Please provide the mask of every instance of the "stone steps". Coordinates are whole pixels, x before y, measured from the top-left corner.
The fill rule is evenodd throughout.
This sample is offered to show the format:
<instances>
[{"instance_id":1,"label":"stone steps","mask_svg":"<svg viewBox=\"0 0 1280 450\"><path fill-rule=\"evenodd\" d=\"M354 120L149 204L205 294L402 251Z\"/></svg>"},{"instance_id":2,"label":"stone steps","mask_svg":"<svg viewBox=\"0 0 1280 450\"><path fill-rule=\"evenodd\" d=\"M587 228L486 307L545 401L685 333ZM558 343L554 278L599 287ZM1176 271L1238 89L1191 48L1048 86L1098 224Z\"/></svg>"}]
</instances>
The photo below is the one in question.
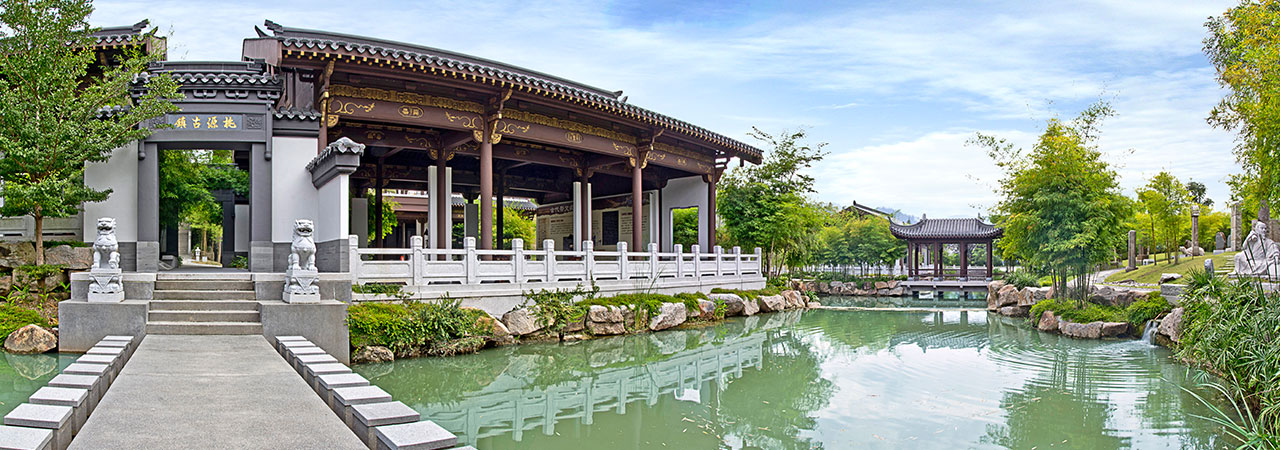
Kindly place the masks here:
<instances>
[{"instance_id":1,"label":"stone steps","mask_svg":"<svg viewBox=\"0 0 1280 450\"><path fill-rule=\"evenodd\" d=\"M148 322L193 322L197 323L218 322L229 322L260 323L260 313L256 310L207 311L180 311L150 310L148 314Z\"/></svg>"},{"instance_id":2,"label":"stone steps","mask_svg":"<svg viewBox=\"0 0 1280 450\"><path fill-rule=\"evenodd\" d=\"M254 284L250 281L228 280L197 280L186 279L182 280L166 280L162 281L158 280L155 285L155 290L202 291L254 291Z\"/></svg>"},{"instance_id":3,"label":"stone steps","mask_svg":"<svg viewBox=\"0 0 1280 450\"><path fill-rule=\"evenodd\" d=\"M151 300L150 305L150 311L245 311L249 310L258 311L258 305L256 301L234 300Z\"/></svg>"},{"instance_id":4,"label":"stone steps","mask_svg":"<svg viewBox=\"0 0 1280 450\"><path fill-rule=\"evenodd\" d=\"M252 274L245 272L218 272L214 274L194 272L190 273L161 272L156 274L156 280L158 281L251 281Z\"/></svg>"},{"instance_id":5,"label":"stone steps","mask_svg":"<svg viewBox=\"0 0 1280 450\"><path fill-rule=\"evenodd\" d=\"M256 293L253 291L229 290L155 290L153 294L153 300L256 300Z\"/></svg>"},{"instance_id":6,"label":"stone steps","mask_svg":"<svg viewBox=\"0 0 1280 450\"><path fill-rule=\"evenodd\" d=\"M148 321L146 329L147 334L168 335L262 335L262 327L261 323L239 322L190 322Z\"/></svg>"}]
</instances>

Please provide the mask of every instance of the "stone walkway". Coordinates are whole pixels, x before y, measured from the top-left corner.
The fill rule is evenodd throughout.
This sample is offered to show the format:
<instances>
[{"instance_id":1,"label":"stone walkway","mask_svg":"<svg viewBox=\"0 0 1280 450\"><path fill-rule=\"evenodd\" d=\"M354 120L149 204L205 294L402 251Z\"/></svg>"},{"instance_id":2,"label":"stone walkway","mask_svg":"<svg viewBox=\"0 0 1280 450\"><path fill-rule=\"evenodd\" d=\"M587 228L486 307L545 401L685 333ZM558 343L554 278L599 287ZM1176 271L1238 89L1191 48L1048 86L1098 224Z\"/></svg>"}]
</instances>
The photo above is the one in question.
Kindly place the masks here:
<instances>
[{"instance_id":1,"label":"stone walkway","mask_svg":"<svg viewBox=\"0 0 1280 450\"><path fill-rule=\"evenodd\" d=\"M241 449L255 448L324 449L367 449L262 336L224 336L148 335L71 444L70 449Z\"/></svg>"}]
</instances>

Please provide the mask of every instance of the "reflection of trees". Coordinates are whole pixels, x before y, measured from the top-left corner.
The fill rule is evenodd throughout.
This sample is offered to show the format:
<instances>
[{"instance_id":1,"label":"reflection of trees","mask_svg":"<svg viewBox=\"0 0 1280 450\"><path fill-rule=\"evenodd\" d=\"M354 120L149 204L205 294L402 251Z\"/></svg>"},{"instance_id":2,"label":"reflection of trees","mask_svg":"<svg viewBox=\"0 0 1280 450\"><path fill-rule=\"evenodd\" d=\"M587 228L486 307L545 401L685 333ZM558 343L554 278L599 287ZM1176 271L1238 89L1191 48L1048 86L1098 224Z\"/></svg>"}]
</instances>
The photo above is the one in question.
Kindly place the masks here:
<instances>
[{"instance_id":1,"label":"reflection of trees","mask_svg":"<svg viewBox=\"0 0 1280 450\"><path fill-rule=\"evenodd\" d=\"M749 447L800 449L822 449L824 445L809 438L800 439L799 435L805 431L813 430L816 423L814 413L826 407L836 387L830 380L822 378L820 368L823 358L792 332L778 332L776 336L772 336L764 353L762 367L758 370L745 372L741 378L729 382L718 398L719 427L727 435L731 434L741 439ZM736 391L734 386L751 386Z\"/></svg>"},{"instance_id":2,"label":"reflection of trees","mask_svg":"<svg viewBox=\"0 0 1280 450\"><path fill-rule=\"evenodd\" d=\"M1093 448L1125 448L1129 439L1099 434L1106 429L1113 407L1107 402L1099 398L1095 385L1091 383L1086 370L1071 370L1065 358L1057 358L1046 376L1031 380L1019 389L1006 389L999 404L1007 415L1005 424L988 425L987 435L980 442L1012 448L1049 448L1066 444L1068 448L1080 448L1086 446Z\"/></svg>"}]
</instances>

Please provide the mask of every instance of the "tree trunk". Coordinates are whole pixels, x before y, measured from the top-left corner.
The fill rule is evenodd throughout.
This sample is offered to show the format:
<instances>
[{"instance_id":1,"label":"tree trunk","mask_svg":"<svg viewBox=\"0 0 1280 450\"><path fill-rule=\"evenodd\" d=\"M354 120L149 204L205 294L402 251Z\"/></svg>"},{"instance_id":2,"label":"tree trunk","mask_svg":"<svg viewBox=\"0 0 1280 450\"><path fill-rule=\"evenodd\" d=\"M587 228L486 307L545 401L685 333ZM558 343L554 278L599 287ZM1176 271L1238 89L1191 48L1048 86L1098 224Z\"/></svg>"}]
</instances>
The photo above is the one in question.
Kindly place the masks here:
<instances>
[{"instance_id":1,"label":"tree trunk","mask_svg":"<svg viewBox=\"0 0 1280 450\"><path fill-rule=\"evenodd\" d=\"M43 240L43 215L37 211L33 216L34 222L35 265L43 265L45 261ZM42 279L40 283L44 283Z\"/></svg>"}]
</instances>

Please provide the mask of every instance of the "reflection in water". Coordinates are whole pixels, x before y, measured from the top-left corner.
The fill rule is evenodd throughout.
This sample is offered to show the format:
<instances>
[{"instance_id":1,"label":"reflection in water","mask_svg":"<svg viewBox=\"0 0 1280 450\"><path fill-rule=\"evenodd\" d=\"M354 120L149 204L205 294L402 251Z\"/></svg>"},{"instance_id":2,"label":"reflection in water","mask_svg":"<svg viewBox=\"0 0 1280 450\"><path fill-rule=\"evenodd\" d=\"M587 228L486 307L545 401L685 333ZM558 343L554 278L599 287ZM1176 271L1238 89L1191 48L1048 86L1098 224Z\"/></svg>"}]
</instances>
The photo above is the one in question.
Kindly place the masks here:
<instances>
[{"instance_id":1,"label":"reflection in water","mask_svg":"<svg viewBox=\"0 0 1280 450\"><path fill-rule=\"evenodd\" d=\"M1082 341L1038 333L1024 325L982 312L827 311L816 309L733 319L716 326L562 344L521 345L450 358L424 358L355 367L357 371L467 442L483 449L600 448L733 448L802 449L825 448L1205 448L1222 445L1208 423L1190 416L1207 412L1178 386L1192 386L1189 370L1169 360L1167 351L1136 341Z\"/></svg>"},{"instance_id":2,"label":"reflection in water","mask_svg":"<svg viewBox=\"0 0 1280 450\"><path fill-rule=\"evenodd\" d=\"M30 395L43 386L61 370L73 362L80 355L68 354L47 354L23 355L4 353L4 357L0 361L0 416L6 414L18 405L26 401Z\"/></svg>"}]
</instances>

